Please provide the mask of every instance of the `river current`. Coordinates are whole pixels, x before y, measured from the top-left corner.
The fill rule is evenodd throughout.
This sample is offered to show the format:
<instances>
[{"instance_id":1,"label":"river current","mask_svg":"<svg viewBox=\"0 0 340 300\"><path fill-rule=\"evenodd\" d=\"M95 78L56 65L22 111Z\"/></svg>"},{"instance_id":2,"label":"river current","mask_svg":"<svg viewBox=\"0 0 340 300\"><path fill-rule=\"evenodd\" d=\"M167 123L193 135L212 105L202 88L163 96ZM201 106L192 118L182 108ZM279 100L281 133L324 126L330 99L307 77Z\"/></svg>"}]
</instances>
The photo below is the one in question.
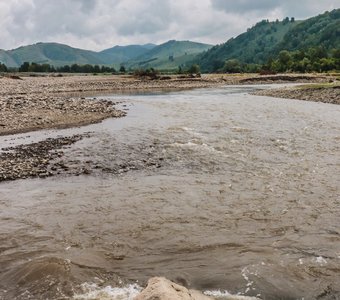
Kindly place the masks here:
<instances>
[{"instance_id":1,"label":"river current","mask_svg":"<svg viewBox=\"0 0 340 300\"><path fill-rule=\"evenodd\" d=\"M121 119L108 119L101 123L74 129L43 131L0 138L1 147L40 140L50 137L86 132L91 135L65 150L65 162L76 167L82 166L92 170L90 174L75 176L70 173L44 179L30 179L0 183L0 299L131 299L151 276L164 276L186 286L216 295L234 294L256 296L262 299L340 299L340 106L328 104L255 96L249 95L250 87L227 87L223 88L110 96L113 100L122 100L121 108L129 110L127 116Z\"/></svg>"}]
</instances>

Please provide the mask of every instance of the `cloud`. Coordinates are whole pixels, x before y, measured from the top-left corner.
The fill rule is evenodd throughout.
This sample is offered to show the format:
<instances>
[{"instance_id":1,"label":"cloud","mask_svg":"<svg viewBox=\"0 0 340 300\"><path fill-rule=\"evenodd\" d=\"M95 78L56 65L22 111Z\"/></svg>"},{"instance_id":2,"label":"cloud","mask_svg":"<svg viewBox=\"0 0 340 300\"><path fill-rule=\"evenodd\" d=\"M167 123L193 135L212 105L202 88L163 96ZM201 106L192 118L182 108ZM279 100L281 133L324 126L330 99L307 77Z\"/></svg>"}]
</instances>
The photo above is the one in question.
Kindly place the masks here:
<instances>
[{"instance_id":1,"label":"cloud","mask_svg":"<svg viewBox=\"0 0 340 300\"><path fill-rule=\"evenodd\" d=\"M166 30L170 26L171 22L171 8L170 1L166 0L165 1L153 0L148 1L143 3L143 2L136 3L136 1L125 0L127 1L121 1L121 3L117 6L118 10L125 13L119 17L120 20L117 32L120 35L150 34L154 34Z\"/></svg>"},{"instance_id":2,"label":"cloud","mask_svg":"<svg viewBox=\"0 0 340 300\"><path fill-rule=\"evenodd\" d=\"M111 47L118 44L122 45L153 42L154 43L161 43L171 39L200 41L213 44L221 43L241 33L261 19L281 19L286 16L299 18L303 18L318 14L336 7L338 0L302 0L298 1L288 0L283 1L271 0L149 0L142 1L130 0L60 0L56 1L36 0L7 0L0 2L0 48L9 49L28 44L39 42L54 42L65 43L75 47L97 50Z\"/></svg>"},{"instance_id":3,"label":"cloud","mask_svg":"<svg viewBox=\"0 0 340 300\"><path fill-rule=\"evenodd\" d=\"M276 14L281 17L286 16L293 16L299 18L304 18L319 14L327 10L331 10L337 8L339 4L338 0L306 0L302 1L290 0L255 0L240 0L236 1L230 0L211 0L212 5L215 9L222 10L229 13L243 14L255 14L260 16L263 15L271 15Z\"/></svg>"},{"instance_id":4,"label":"cloud","mask_svg":"<svg viewBox=\"0 0 340 300\"><path fill-rule=\"evenodd\" d=\"M252 11L269 11L276 7L277 7L277 5L276 1L270 0L255 0L257 1L245 0L232 1L224 0L212 0L213 7L224 10L229 13L242 13Z\"/></svg>"}]
</instances>

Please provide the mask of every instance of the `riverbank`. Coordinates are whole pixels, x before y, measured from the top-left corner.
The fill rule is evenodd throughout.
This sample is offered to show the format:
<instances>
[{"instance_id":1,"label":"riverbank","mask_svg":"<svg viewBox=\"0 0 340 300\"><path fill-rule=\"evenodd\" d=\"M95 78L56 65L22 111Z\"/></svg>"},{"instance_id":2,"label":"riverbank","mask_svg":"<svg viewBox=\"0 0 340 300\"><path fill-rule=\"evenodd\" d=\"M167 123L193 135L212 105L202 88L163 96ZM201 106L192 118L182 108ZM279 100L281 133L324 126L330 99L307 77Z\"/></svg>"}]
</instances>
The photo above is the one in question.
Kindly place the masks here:
<instances>
[{"instance_id":1,"label":"riverbank","mask_svg":"<svg viewBox=\"0 0 340 300\"><path fill-rule=\"evenodd\" d=\"M78 126L99 122L104 119L111 117L123 117L125 113L115 108L115 102L105 100L106 97L89 99L85 98L89 93L98 94L113 91L117 92L123 91L153 89L206 87L216 84L216 80L191 79L152 81L142 80L138 80L131 77L119 76L74 76L52 77L50 76L36 77L9 76L0 78L0 135L6 135L50 128L62 128Z\"/></svg>"},{"instance_id":2,"label":"riverbank","mask_svg":"<svg viewBox=\"0 0 340 300\"><path fill-rule=\"evenodd\" d=\"M288 87L276 89L261 90L253 93L255 95L267 96L288 99L293 99L309 101L327 103L340 105L340 83L333 83L331 84L315 84L305 85L293 87Z\"/></svg>"},{"instance_id":3,"label":"riverbank","mask_svg":"<svg viewBox=\"0 0 340 300\"><path fill-rule=\"evenodd\" d=\"M58 76L54 75L46 76L38 76L34 74L24 77L22 74L0 77L0 135L6 135L50 128L62 128L78 126L99 122L104 119L111 117L123 117L125 113L115 108L115 104L110 101L105 101L105 97L100 99L88 99L83 97L91 95L95 95L108 93L150 90L180 89L203 88L227 85L296 82L304 83L313 82L326 82L330 80L328 76L310 75L285 75L265 76L246 74L235 75L213 74L195 78L188 76L162 76L157 81L139 77L107 75L93 76L95 75L83 76Z\"/></svg>"}]
</instances>

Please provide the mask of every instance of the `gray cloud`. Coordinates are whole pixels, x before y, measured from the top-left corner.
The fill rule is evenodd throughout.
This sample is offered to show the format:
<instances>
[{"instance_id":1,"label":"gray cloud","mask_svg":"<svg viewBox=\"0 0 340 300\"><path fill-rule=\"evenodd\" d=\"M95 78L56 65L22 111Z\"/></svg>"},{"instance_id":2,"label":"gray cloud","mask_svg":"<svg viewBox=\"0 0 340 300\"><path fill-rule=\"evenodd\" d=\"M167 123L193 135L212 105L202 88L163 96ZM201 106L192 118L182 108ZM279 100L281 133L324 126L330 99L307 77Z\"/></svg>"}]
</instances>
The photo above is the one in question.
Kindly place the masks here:
<instances>
[{"instance_id":1,"label":"gray cloud","mask_svg":"<svg viewBox=\"0 0 340 300\"><path fill-rule=\"evenodd\" d=\"M242 13L252 11L269 11L278 6L278 2L271 0L255 0L257 1L251 0L239 0L235 1L221 0L212 0L213 7L224 10L227 12L232 13L236 12L237 13Z\"/></svg>"},{"instance_id":2,"label":"gray cloud","mask_svg":"<svg viewBox=\"0 0 340 300\"><path fill-rule=\"evenodd\" d=\"M224 42L230 38L241 33L263 18L275 19L287 16L301 18L312 16L337 7L338 0L302 0L298 1L292 0L279 1L275 0L149 0L142 1L130 0L60 0L56 1L36 0L8 0L0 2L0 48L9 49L23 45L35 43L40 41L65 43L75 47L98 50L118 45L153 42L161 43L171 39L187 39L215 44Z\"/></svg>"},{"instance_id":3,"label":"gray cloud","mask_svg":"<svg viewBox=\"0 0 340 300\"><path fill-rule=\"evenodd\" d=\"M132 1L124 1L120 4L124 11L128 12L128 15L124 16L126 19L121 19L121 24L118 28L117 33L121 35L129 35L127 36L138 34L154 34L166 30L170 25L172 20L171 15L171 6L168 0L163 1L155 0L151 0L141 5L134 5Z\"/></svg>"},{"instance_id":4,"label":"gray cloud","mask_svg":"<svg viewBox=\"0 0 340 300\"><path fill-rule=\"evenodd\" d=\"M298 17L303 18L318 14L323 12L327 10L331 10L339 6L338 0L303 0L305 1L287 0L240 0L236 1L230 0L211 0L212 6L216 9L224 10L225 12L232 13L243 14L252 13L260 16L264 14L270 15L275 14Z\"/></svg>"},{"instance_id":5,"label":"gray cloud","mask_svg":"<svg viewBox=\"0 0 340 300\"><path fill-rule=\"evenodd\" d=\"M96 0L79 0L77 1L81 3L81 8L83 12L89 12L95 8L96 4Z\"/></svg>"}]
</instances>

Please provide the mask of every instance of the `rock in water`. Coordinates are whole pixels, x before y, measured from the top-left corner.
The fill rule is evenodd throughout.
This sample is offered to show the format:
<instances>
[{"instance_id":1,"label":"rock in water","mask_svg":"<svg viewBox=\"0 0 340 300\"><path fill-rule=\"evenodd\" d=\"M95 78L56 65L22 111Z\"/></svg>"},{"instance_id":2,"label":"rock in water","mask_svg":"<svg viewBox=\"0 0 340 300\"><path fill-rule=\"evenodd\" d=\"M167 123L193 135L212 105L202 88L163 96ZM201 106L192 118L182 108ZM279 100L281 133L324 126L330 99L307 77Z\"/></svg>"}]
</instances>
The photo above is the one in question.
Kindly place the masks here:
<instances>
[{"instance_id":1,"label":"rock in water","mask_svg":"<svg viewBox=\"0 0 340 300\"><path fill-rule=\"evenodd\" d=\"M149 279L147 287L133 300L212 300L213 298L206 296L201 293L197 291L188 290L188 289L175 283L170 281L165 278L157 277Z\"/></svg>"}]
</instances>

